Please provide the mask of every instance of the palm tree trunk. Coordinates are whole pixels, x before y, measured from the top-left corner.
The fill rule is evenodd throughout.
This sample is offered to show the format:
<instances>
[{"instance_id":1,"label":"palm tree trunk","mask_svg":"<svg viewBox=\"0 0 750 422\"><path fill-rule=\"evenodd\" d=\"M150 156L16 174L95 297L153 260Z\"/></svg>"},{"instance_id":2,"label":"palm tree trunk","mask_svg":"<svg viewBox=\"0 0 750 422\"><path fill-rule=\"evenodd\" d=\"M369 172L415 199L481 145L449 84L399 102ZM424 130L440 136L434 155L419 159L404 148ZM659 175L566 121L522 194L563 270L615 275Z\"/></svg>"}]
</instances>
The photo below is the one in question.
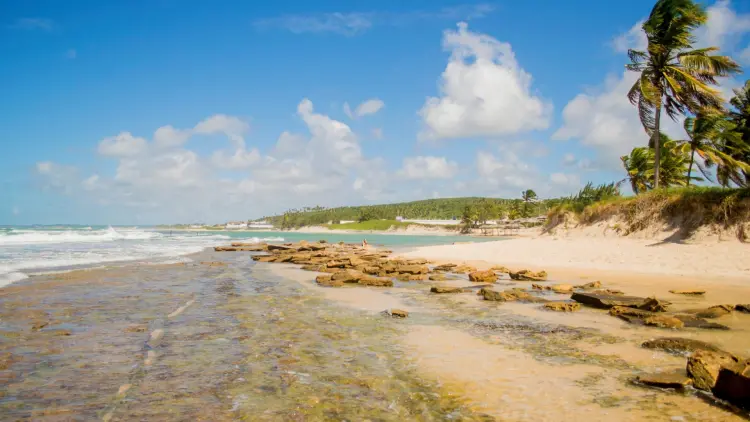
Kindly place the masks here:
<instances>
[{"instance_id":1,"label":"palm tree trunk","mask_svg":"<svg viewBox=\"0 0 750 422\"><path fill-rule=\"evenodd\" d=\"M655 123L655 130L653 134L654 140L655 155L654 168L654 187L655 189L659 188L660 170L660 125L661 103L659 103L656 108Z\"/></svg>"},{"instance_id":2,"label":"palm tree trunk","mask_svg":"<svg viewBox=\"0 0 750 422\"><path fill-rule=\"evenodd\" d=\"M690 186L691 176L691 172L694 161L694 157L695 149L693 146L691 149L691 156L688 170L687 175L687 182L686 186L688 187Z\"/></svg>"}]
</instances>

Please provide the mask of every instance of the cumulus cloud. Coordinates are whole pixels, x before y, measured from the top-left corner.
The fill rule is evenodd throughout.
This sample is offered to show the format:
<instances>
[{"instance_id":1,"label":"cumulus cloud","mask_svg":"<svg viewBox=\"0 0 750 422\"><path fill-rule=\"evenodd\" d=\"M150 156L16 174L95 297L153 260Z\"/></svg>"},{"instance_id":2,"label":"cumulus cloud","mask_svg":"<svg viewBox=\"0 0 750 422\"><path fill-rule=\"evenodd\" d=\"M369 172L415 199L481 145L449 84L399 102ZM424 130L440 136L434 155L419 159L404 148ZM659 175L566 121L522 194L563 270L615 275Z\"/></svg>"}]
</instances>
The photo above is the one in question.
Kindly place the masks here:
<instances>
[{"instance_id":1,"label":"cumulus cloud","mask_svg":"<svg viewBox=\"0 0 750 422\"><path fill-rule=\"evenodd\" d=\"M408 157L403 160L403 166L399 173L403 177L409 179L451 179L458 173L458 164L452 161L448 161L445 157L425 156L417 156L415 157Z\"/></svg>"},{"instance_id":2,"label":"cumulus cloud","mask_svg":"<svg viewBox=\"0 0 750 422\"><path fill-rule=\"evenodd\" d=\"M645 33L642 28L642 26L645 20L640 20L635 24L626 32L615 37L612 43L613 47L616 52L625 53L630 49L641 50L645 50L647 47L648 41Z\"/></svg>"},{"instance_id":3,"label":"cumulus cloud","mask_svg":"<svg viewBox=\"0 0 750 422\"><path fill-rule=\"evenodd\" d=\"M236 147L244 146L244 135L250 128L248 123L236 117L222 114L216 114L200 122L193 128L192 133L197 134L225 134Z\"/></svg>"},{"instance_id":4,"label":"cumulus cloud","mask_svg":"<svg viewBox=\"0 0 750 422\"><path fill-rule=\"evenodd\" d=\"M531 87L532 77L517 62L510 44L499 41L487 35L470 32L466 23L458 23L458 30L444 32L443 47L451 52L451 57L440 81L441 97L429 97L419 113L425 126L420 134L420 139L461 138L479 136L509 135L527 131L548 128L552 106L533 93Z\"/></svg>"},{"instance_id":5,"label":"cumulus cloud","mask_svg":"<svg viewBox=\"0 0 750 422\"><path fill-rule=\"evenodd\" d=\"M345 114L351 119L353 119L376 113L383 108L385 104L382 100L375 98L364 101L354 110L351 109L348 103L344 103L343 109Z\"/></svg>"},{"instance_id":6,"label":"cumulus cloud","mask_svg":"<svg viewBox=\"0 0 750 422\"><path fill-rule=\"evenodd\" d=\"M241 169L250 167L260 161L261 157L259 152L255 147L248 152L244 147L238 149L231 155L224 151L218 151L214 152L211 159L213 164L218 167L226 169Z\"/></svg>"},{"instance_id":7,"label":"cumulus cloud","mask_svg":"<svg viewBox=\"0 0 750 422\"><path fill-rule=\"evenodd\" d=\"M581 185L580 176L573 174L569 174L558 172L550 174L549 180L554 184L562 186L568 186L577 187Z\"/></svg>"},{"instance_id":8,"label":"cumulus cloud","mask_svg":"<svg viewBox=\"0 0 750 422\"><path fill-rule=\"evenodd\" d=\"M192 130L179 130L170 125L159 127L154 133L153 139L156 146L162 148L168 148L180 146L188 140L192 134Z\"/></svg>"},{"instance_id":9,"label":"cumulus cloud","mask_svg":"<svg viewBox=\"0 0 750 422\"><path fill-rule=\"evenodd\" d=\"M145 151L148 142L143 138L135 137L129 132L122 132L116 136L104 138L99 144L98 151L101 155L116 157L125 157L137 155Z\"/></svg>"}]
</instances>

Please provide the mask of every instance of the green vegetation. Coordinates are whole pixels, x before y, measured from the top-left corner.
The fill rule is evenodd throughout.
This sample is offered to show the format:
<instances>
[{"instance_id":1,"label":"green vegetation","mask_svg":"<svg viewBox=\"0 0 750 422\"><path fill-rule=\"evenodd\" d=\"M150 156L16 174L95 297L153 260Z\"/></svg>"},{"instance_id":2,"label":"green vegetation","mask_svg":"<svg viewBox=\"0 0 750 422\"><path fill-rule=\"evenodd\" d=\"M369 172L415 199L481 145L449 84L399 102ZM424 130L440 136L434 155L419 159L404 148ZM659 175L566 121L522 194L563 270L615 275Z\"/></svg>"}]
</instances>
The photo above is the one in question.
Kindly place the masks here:
<instances>
[{"instance_id":1,"label":"green vegetation","mask_svg":"<svg viewBox=\"0 0 750 422\"><path fill-rule=\"evenodd\" d=\"M654 187L658 188L661 182L660 171L661 148L660 139L660 120L662 108L673 121L679 116L689 113L696 114L704 110L723 110L723 100L720 93L711 86L718 84L716 78L741 72L740 66L729 57L711 54L718 51L717 47L693 49L695 38L692 32L707 21L705 8L691 0L658 0L642 27L648 39L647 51L628 50L631 63L626 66L628 70L641 73L628 94L628 98L637 108L642 125L651 138L649 147L654 148Z\"/></svg>"},{"instance_id":2,"label":"green vegetation","mask_svg":"<svg viewBox=\"0 0 750 422\"><path fill-rule=\"evenodd\" d=\"M366 231L370 230L379 231L384 231L389 229L392 227L396 228L409 226L409 223L405 223L394 220L369 220L360 222L341 224L334 224L328 225L328 229L355 230L359 230Z\"/></svg>"}]
</instances>

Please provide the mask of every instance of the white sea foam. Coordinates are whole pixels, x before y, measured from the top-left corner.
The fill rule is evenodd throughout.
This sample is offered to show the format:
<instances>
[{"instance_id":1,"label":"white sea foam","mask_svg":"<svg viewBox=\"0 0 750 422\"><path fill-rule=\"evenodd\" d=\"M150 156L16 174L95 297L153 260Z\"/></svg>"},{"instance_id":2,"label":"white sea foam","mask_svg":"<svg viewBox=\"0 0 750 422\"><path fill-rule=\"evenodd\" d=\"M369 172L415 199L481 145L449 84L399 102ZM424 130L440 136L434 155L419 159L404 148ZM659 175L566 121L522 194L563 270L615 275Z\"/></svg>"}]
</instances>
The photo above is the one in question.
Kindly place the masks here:
<instances>
[{"instance_id":1,"label":"white sea foam","mask_svg":"<svg viewBox=\"0 0 750 422\"><path fill-rule=\"evenodd\" d=\"M103 242L123 240L144 240L164 237L164 235L154 231L132 230L118 230L110 227L105 230L85 230L87 231L73 230L56 231L48 230L44 231L30 230L14 230L0 234L0 246L5 245L29 245L47 243L82 243Z\"/></svg>"}]
</instances>

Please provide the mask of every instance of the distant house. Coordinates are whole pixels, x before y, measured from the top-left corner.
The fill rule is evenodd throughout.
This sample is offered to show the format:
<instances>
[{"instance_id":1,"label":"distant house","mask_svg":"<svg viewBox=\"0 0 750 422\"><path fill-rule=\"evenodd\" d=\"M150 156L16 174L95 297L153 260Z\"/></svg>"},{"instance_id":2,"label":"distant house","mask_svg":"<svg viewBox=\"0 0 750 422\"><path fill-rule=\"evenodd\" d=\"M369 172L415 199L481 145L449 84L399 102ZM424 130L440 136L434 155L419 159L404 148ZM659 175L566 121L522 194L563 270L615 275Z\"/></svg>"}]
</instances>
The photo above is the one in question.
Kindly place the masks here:
<instances>
[{"instance_id":1,"label":"distant house","mask_svg":"<svg viewBox=\"0 0 750 422\"><path fill-rule=\"evenodd\" d=\"M402 216L397 216L396 215L395 220L400 222L404 220Z\"/></svg>"},{"instance_id":2,"label":"distant house","mask_svg":"<svg viewBox=\"0 0 750 422\"><path fill-rule=\"evenodd\" d=\"M254 221L249 223L247 227L251 229L272 229L273 225L264 220L262 221Z\"/></svg>"},{"instance_id":3,"label":"distant house","mask_svg":"<svg viewBox=\"0 0 750 422\"><path fill-rule=\"evenodd\" d=\"M244 229L248 228L248 224L245 222L227 222L225 226L226 229Z\"/></svg>"}]
</instances>

